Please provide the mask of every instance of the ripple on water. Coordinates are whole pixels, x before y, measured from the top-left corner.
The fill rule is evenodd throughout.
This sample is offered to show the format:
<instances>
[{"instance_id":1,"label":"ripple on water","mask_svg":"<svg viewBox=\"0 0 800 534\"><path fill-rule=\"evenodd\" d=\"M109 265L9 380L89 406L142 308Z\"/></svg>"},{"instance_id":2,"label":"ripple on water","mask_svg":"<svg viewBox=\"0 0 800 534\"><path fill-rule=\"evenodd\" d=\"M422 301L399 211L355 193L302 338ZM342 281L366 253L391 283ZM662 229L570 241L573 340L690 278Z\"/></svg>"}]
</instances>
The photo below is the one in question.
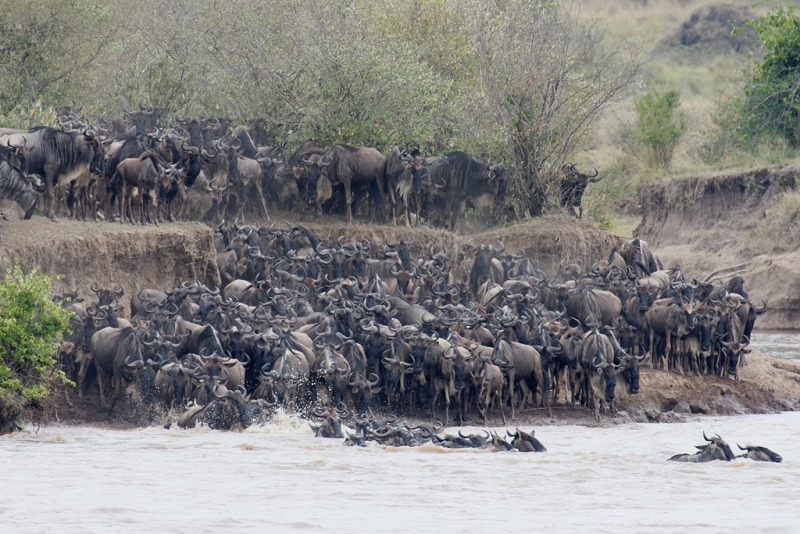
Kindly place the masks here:
<instances>
[{"instance_id":1,"label":"ripple on water","mask_svg":"<svg viewBox=\"0 0 800 534\"><path fill-rule=\"evenodd\" d=\"M601 428L563 425L536 429L548 452L540 454L477 452L462 454L431 444L416 448L369 447L362 449L341 446L342 441L314 438L306 423L286 414L275 428L268 425L243 433L224 433L205 429L182 431L157 428L130 431L57 426L0 437L0 457L14 459L4 463L0 495L3 532L26 531L121 531L174 531L194 533L226 529L238 532L289 531L336 532L363 531L398 532L464 529L468 531L515 532L535 526L563 532L675 532L679 531L792 532L797 523L796 488L800 487L800 413L705 419L670 425L629 425ZM784 457L783 464L764 464L743 459L705 464L676 464L665 459L702 442L702 429L723 435L730 443L746 439L771 448ZM738 496L733 501L720 495Z\"/></svg>"}]
</instances>

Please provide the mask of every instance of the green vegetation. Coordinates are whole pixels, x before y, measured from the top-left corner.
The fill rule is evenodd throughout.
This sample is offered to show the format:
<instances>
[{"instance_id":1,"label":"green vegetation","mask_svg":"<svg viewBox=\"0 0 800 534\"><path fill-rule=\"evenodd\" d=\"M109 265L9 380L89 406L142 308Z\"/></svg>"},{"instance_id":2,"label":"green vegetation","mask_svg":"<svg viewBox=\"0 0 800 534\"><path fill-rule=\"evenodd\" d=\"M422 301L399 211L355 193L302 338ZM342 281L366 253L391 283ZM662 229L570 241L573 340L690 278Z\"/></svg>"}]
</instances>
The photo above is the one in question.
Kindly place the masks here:
<instances>
[{"instance_id":1,"label":"green vegetation","mask_svg":"<svg viewBox=\"0 0 800 534\"><path fill-rule=\"evenodd\" d=\"M636 130L639 140L648 152L647 162L654 166L668 168L672 159L674 150L686 128L683 118L675 115L680 102L680 95L679 91L673 91L647 93L636 101L634 108L637 118Z\"/></svg>"},{"instance_id":2,"label":"green vegetation","mask_svg":"<svg viewBox=\"0 0 800 534\"><path fill-rule=\"evenodd\" d=\"M291 0L218 3L195 0L112 0L101 3L84 0L19 0L13 9L0 10L0 125L20 128L53 122L53 106L75 101L89 117L150 105L169 108L168 121L175 114L224 114L242 121L262 117L271 144L294 148L310 137L322 144L344 142L374 146L386 152L395 143L418 145L431 155L460 150L505 163L509 171L509 202L519 215L535 215L554 208L560 167L567 161L599 169L604 179L587 190L586 202L604 225L619 212L634 215L636 185L679 175L788 162L797 157L800 120L791 87L800 39L794 9L750 8L751 0L659 2L587 0L578 4L536 0L378 0ZM672 89L680 94L680 116L667 104ZM731 37L735 24L748 31ZM753 29L742 22L748 14L754 19Z\"/></svg>"},{"instance_id":3,"label":"green vegetation","mask_svg":"<svg viewBox=\"0 0 800 534\"><path fill-rule=\"evenodd\" d=\"M764 48L764 57L756 61L753 74L744 87L743 95L736 103L740 120L737 131L743 138L751 140L766 137L778 137L784 139L793 148L800 146L800 15L795 14L795 7L780 7L754 20L748 21L756 30Z\"/></svg>"},{"instance_id":4,"label":"green vegetation","mask_svg":"<svg viewBox=\"0 0 800 534\"><path fill-rule=\"evenodd\" d=\"M413 144L434 155L459 149L505 162L510 179L509 196L518 213L540 214L547 206L550 191L559 178L558 169L576 153L604 109L622 98L641 68L638 57L621 39L616 41L576 5L540 0L420 0L413 2L398 0L294 0L216 3L203 1L115 0L99 4L88 0L22 0L13 10L0 10L0 63L0 120L6 125L36 124L49 118L38 112L27 116L33 101L49 106L76 102L88 116L146 105L169 107L169 114L224 114L242 121L262 117L271 144L294 147L310 138L324 145L339 142L373 146L385 152L396 143Z\"/></svg>"},{"instance_id":5,"label":"green vegetation","mask_svg":"<svg viewBox=\"0 0 800 534\"><path fill-rule=\"evenodd\" d=\"M19 263L15 262L14 266L6 270L6 279L0 283L0 432L14 429L23 410L35 406L47 397L49 385L55 380L66 381L64 374L56 368L55 353L62 335L69 326L69 313L50 300L51 279L47 276L37 274L36 270L27 274L23 273Z\"/></svg>"}]
</instances>

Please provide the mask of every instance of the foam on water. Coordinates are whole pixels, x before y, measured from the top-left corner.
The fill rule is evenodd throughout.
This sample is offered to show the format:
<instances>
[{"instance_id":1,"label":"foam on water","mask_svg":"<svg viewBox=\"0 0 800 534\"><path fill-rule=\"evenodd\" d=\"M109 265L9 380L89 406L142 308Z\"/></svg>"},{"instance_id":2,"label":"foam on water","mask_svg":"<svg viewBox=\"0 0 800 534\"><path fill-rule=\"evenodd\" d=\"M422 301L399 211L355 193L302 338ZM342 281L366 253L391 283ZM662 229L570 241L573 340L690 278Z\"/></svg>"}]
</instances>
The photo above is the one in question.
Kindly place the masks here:
<instances>
[{"instance_id":1,"label":"foam on water","mask_svg":"<svg viewBox=\"0 0 800 534\"><path fill-rule=\"evenodd\" d=\"M458 453L430 444L419 448L342 447L342 440L315 438L305 421L282 413L275 423L241 433L153 428L126 431L87 427L53 426L0 437L3 471L0 486L0 522L3 532L53 531L66 532L244 532L287 531L332 532L369 531L394 532L469 531L514 532L552 528L559 532L795 532L800 520L796 491L800 488L800 413L699 419L677 425L634 424L609 427L556 426L536 428L536 435L549 450L541 454L478 452ZM702 432L720 434L736 450L735 442L764 445L784 456L782 465L740 460L699 464L667 463L666 458L703 444Z\"/></svg>"}]
</instances>

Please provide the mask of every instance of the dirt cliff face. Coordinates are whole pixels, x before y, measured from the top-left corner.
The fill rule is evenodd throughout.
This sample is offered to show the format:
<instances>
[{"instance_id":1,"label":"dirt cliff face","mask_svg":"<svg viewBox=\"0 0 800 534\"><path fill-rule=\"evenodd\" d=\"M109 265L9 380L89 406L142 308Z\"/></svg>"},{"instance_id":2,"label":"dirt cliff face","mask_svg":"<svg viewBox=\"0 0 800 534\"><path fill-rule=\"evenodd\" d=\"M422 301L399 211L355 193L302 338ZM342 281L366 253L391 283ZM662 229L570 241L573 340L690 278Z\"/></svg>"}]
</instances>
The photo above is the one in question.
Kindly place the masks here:
<instances>
[{"instance_id":1,"label":"dirt cliff face","mask_svg":"<svg viewBox=\"0 0 800 534\"><path fill-rule=\"evenodd\" d=\"M729 246L742 245L740 237L756 227L758 220L763 218L767 209L775 203L787 191L795 189L800 178L800 169L792 167L758 169L740 173L718 176L687 177L638 188L638 196L644 218L633 234L646 240L655 248L672 245L701 243L714 250Z\"/></svg>"},{"instance_id":2,"label":"dirt cliff face","mask_svg":"<svg viewBox=\"0 0 800 534\"><path fill-rule=\"evenodd\" d=\"M753 301L766 300L770 306L768 312L757 320L756 327L762 329L800 329L800 285L795 282L800 276L800 250L787 247L775 251L763 242L780 239L766 231L765 218L774 216L774 208L788 194L795 194L800 178L800 169L793 167L760 169L720 176L688 177L640 187L638 194L644 218L633 234L646 240L663 261L665 267L681 267L684 273L691 275L709 274L715 269L746 262L745 289Z\"/></svg>"},{"instance_id":3,"label":"dirt cliff face","mask_svg":"<svg viewBox=\"0 0 800 534\"><path fill-rule=\"evenodd\" d=\"M29 220L5 222L0 232L0 261L17 259L26 271L38 265L41 272L52 276L63 275L62 279L52 281L54 292L78 289L80 296L88 300L95 298L89 287L95 282L102 287L115 287L119 283L124 287L124 296L121 302L128 317L130 298L144 288L163 288L168 284L174 285L186 280L199 280L212 288L220 284L211 229L202 224L186 223L157 227L153 226L144 228L104 223L83 223L66 220L55 223L39 216ZM0 277L5 276L5 270L0 268Z\"/></svg>"},{"instance_id":4,"label":"dirt cliff face","mask_svg":"<svg viewBox=\"0 0 800 534\"><path fill-rule=\"evenodd\" d=\"M165 285L198 280L212 288L220 285L212 228L200 223L181 223L144 227L104 223L84 223L64 219L57 223L36 215L30 220L4 221L0 234L0 262L17 258L26 271L38 265L43 273L64 278L52 282L56 293L78 289L81 298L95 299L89 287L94 282L106 288L122 284L124 291L122 302L128 316L130 298L144 288L164 289ZM466 279L475 256L465 247L471 239L474 246L485 244L499 247L498 240L503 241L509 254L524 250L545 273L554 274L562 260L569 262L581 261L586 268L596 261L607 256L612 247L620 243L620 239L571 217L551 216L503 229L498 229L471 236L462 236L446 231L427 228L411 229L378 225L359 224L348 227L339 222L328 224L306 224L327 247L343 235L347 241L370 239L373 251L383 251L384 243L412 239L412 257L428 256L432 247L437 252L444 250L453 261L453 275ZM4 268L0 268L0 278L5 275Z\"/></svg>"},{"instance_id":5,"label":"dirt cliff face","mask_svg":"<svg viewBox=\"0 0 800 534\"><path fill-rule=\"evenodd\" d=\"M505 228L498 228L472 235L462 236L445 230L426 228L407 229L400 226L396 227L359 224L349 227L342 224L306 224L326 246L335 243L339 236L345 236L346 242L365 238L370 241L373 250L382 251L385 241L414 240L410 248L414 258L428 256L432 247L436 252L445 251L453 262L452 274L457 278L466 279L475 257L466 247L468 242L477 247L483 244L499 248L499 241L506 245L505 253L516 254L522 249L535 265L550 275L556 274L562 261L566 263L581 262L587 270L597 261L606 258L613 247L622 243L621 239L597 228L568 216L559 214L536 219Z\"/></svg>"}]
</instances>

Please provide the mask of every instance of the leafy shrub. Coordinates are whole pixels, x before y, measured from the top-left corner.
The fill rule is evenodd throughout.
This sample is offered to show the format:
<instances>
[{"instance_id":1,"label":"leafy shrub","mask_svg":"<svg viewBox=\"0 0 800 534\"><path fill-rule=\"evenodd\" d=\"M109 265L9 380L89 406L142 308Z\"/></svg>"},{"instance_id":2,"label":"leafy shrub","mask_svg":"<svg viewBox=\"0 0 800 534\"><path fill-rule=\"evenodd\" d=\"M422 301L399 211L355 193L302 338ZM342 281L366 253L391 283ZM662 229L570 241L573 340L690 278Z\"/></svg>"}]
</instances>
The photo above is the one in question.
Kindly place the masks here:
<instances>
[{"instance_id":1,"label":"leafy shrub","mask_svg":"<svg viewBox=\"0 0 800 534\"><path fill-rule=\"evenodd\" d=\"M756 31L764 49L764 57L755 63L752 76L745 86L741 97L735 103L740 119L737 125L738 132L744 139L757 140L763 137L776 137L785 139L791 147L800 146L800 15L795 15L795 7L781 7L762 16L757 20L747 20Z\"/></svg>"},{"instance_id":2,"label":"leafy shrub","mask_svg":"<svg viewBox=\"0 0 800 534\"><path fill-rule=\"evenodd\" d=\"M50 300L51 278L37 273L36 269L26 275L16 261L12 267L7 268L5 280L0 285L0 432L14 428L23 410L47 398L49 384L54 380L67 381L63 372L57 369L54 355L63 334L69 326L69 313Z\"/></svg>"},{"instance_id":3,"label":"leafy shrub","mask_svg":"<svg viewBox=\"0 0 800 534\"><path fill-rule=\"evenodd\" d=\"M636 128L639 140L644 146L648 152L647 160L650 165L664 168L668 168L672 158L674 150L686 128L683 118L676 112L680 102L680 92L672 90L663 93L657 92L647 93L636 102L634 108L637 117Z\"/></svg>"}]
</instances>

